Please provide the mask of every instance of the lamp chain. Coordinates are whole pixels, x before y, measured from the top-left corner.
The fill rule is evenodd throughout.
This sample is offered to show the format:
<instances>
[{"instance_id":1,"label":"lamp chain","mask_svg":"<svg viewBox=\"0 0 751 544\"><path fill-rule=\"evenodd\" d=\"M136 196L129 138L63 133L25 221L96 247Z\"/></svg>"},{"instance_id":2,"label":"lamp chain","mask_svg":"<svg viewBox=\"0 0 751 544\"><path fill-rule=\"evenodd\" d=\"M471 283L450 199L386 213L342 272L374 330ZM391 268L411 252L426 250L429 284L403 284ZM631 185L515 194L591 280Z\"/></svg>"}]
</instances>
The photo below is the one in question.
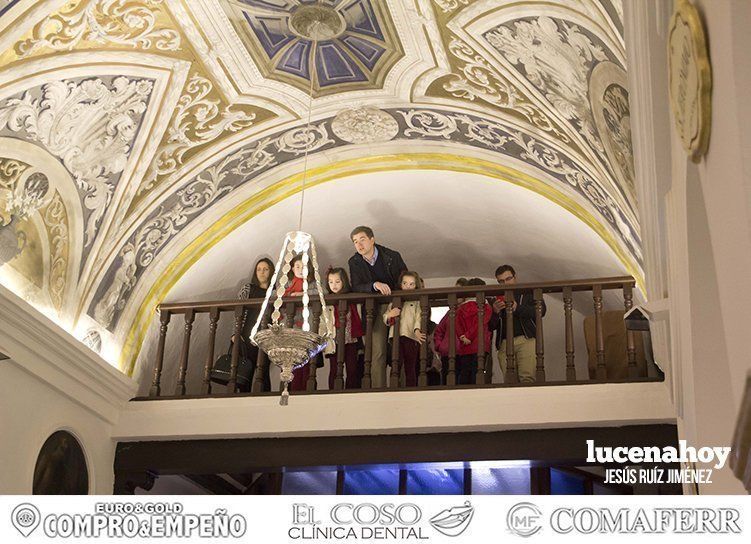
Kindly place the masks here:
<instances>
[{"instance_id":1,"label":"lamp chain","mask_svg":"<svg viewBox=\"0 0 751 544\"><path fill-rule=\"evenodd\" d=\"M298 224L298 231L302 231L304 205L305 185L307 176L308 160L308 155L309 149L312 143L309 139L310 135L312 112L313 90L313 71L311 68L310 73L310 83L308 95L308 113L306 130L304 136L305 140L304 165L301 190L300 210ZM314 36L311 59L314 59L318 40ZM320 26L320 21L316 21L311 25ZM311 35L317 36L314 29Z\"/></svg>"}]
</instances>

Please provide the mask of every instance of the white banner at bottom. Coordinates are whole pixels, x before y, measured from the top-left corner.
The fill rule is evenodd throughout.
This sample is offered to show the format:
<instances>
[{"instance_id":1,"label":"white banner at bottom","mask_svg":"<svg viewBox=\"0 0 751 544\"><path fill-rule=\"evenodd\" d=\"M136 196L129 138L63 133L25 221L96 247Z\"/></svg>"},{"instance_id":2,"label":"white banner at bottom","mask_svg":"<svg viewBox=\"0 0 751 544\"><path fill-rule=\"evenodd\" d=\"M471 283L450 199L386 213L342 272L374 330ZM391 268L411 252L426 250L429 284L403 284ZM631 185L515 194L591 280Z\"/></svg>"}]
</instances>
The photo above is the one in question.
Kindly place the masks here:
<instances>
[{"instance_id":1,"label":"white banner at bottom","mask_svg":"<svg viewBox=\"0 0 751 544\"><path fill-rule=\"evenodd\" d=\"M107 496L60 497L46 496L0 496L0 535L3 543L33 543L93 539L104 542L140 542L154 540L165 543L213 542L248 543L401 542L459 544L471 542L599 542L604 537L610 542L626 542L675 535L703 542L742 540L747 542L749 496L468 496L427 496Z\"/></svg>"}]
</instances>

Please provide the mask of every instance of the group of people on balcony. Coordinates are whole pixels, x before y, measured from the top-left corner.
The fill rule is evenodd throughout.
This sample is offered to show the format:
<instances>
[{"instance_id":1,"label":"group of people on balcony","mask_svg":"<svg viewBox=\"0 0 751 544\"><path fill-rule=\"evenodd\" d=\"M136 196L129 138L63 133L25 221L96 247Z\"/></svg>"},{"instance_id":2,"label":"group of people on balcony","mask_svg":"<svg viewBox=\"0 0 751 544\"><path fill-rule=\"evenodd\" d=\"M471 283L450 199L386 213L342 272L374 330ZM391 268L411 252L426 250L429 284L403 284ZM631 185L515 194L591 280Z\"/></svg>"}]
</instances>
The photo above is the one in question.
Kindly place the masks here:
<instances>
[{"instance_id":1,"label":"group of people on balcony","mask_svg":"<svg viewBox=\"0 0 751 544\"><path fill-rule=\"evenodd\" d=\"M386 387L389 343L398 334L402 377L406 386L417 386L421 344L428 342L428 385L445 384L449 365L449 314L436 325L428 320L428 330L422 330L422 309L418 300L409 300L396 307L391 303L381 304L377 309L371 337L371 382L373 389ZM397 290L405 291L424 288L423 280L417 272L409 270L399 252L377 244L373 230L366 226L358 226L350 234L356 252L348 261L349 275L343 267L329 268L325 276L325 288L329 294L355 292L388 295ZM458 300L455 321L455 375L457 384L475 384L478 363L478 338L481 331L484 336L483 346L488 358L491 349L493 330L501 369L506 374L506 301L502 295L484 301L484 328L479 330L479 304L475 297ZM337 372L337 351L344 350L345 389L360 388L364 367L362 352L366 324L360 305L352 303L344 316L340 316L336 305L327 306L328 317L338 330L343 325L345 332L343 346L331 341L323 353L329 364L329 388L334 389ZM530 293L516 294L511 302L513 315L514 351L519 382L535 382L535 343L536 329L534 301ZM263 298L274 273L274 264L264 257L257 262L250 282L244 285L239 294L240 299ZM303 263L299 256L292 260L285 297L301 296L303 289ZM295 371L291 387L293 391L305 390L313 362ZM517 281L513 266L505 264L495 270L496 282L510 286ZM246 313L242 336L247 341L257 317ZM481 278L458 278L456 286L486 285ZM264 377L264 390L271 389L267 371ZM300 326L301 315L294 317L295 326ZM324 318L319 321L324 332ZM255 360L256 350L250 355Z\"/></svg>"}]
</instances>

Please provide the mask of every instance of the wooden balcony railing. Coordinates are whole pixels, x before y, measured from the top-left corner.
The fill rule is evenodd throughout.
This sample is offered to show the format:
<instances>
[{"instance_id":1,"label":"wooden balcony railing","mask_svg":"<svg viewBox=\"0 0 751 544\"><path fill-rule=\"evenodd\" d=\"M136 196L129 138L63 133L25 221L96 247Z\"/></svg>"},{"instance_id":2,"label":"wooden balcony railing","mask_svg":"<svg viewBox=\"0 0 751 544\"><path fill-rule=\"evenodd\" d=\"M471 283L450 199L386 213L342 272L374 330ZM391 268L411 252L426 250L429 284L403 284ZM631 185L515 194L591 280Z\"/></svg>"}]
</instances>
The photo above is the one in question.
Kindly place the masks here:
<instances>
[{"instance_id":1,"label":"wooden balcony railing","mask_svg":"<svg viewBox=\"0 0 751 544\"><path fill-rule=\"evenodd\" d=\"M357 293L325 296L327 304L338 305L340 315L345 315L351 302L361 304L363 309L364 373L359 391L372 390L372 335L374 320L383 318L378 313L380 305L392 302L397 308L406 301L420 300L422 329L427 332L430 308L448 306L449 351L445 387L455 386L457 353L456 322L458 299L474 297L479 301L504 294L506 300L512 300L515 292L531 293L535 304L536 337L535 342L536 365L535 384L546 383L545 320L542 309L543 294L561 294L563 302L565 352L557 354L558 364L565 364L565 382L584 382L593 380L577 380L575 365L576 354L573 314L573 294L579 292L591 293L594 318L596 365L594 381L608 380L603 329L603 291L615 291L622 295L624 312L632 307L635 282L631 276L508 285L490 285L398 291L388 295ZM202 364L201 395L237 395L237 372L240 355L239 342L233 342L229 382L224 387L211 383L211 373L216 353L217 327L221 318L228 314L232 316L232 336L241 334L246 310L260 309L263 299L213 301L198 303L169 303L159 305L160 325L157 351L149 397L174 398L186 396L186 380L189 364L199 363L190 359L191 338L195 319L198 314L208 314L209 322L207 334L208 350ZM162 392L162 377L165 361L165 348L169 326L176 315L183 315L183 337L179 356L175 393L167 397ZM511 304L505 308L507 365L503 384L493 384L499 386L519 383L514 351L513 314ZM492 346L485 346L484 334L478 334L478 366L475 387L491 386L492 370ZM250 394L261 394L270 369L264 352L259 350ZM628 380L646 378L639 375L633 331L627 331L626 350ZM392 344L391 372L388 376L388 386L395 389L400 383L399 336L395 335ZM428 351L428 342L420 345L418 388L426 387L428 363L432 355ZM335 391L344 388L344 349L337 349ZM302 303L298 297L284 302L287 324L291 327L296 309ZM319 303L311 303L312 329L317 330L321 310ZM316 372L311 372L306 386L309 393L316 390ZM478 330L483 330L485 305L478 304ZM343 345L345 332L341 322L336 334L337 345ZM397 316L394 330L400 330ZM270 318L268 309L265 322Z\"/></svg>"}]
</instances>

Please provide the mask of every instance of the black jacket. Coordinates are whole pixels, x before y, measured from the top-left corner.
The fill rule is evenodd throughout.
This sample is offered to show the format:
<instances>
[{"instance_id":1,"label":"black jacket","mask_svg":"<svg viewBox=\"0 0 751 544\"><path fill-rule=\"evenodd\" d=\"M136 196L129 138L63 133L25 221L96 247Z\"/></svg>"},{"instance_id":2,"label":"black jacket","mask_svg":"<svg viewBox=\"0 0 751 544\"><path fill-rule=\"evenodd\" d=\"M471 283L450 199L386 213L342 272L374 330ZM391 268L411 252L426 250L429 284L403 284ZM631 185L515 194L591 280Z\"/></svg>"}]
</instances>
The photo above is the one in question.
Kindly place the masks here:
<instances>
[{"instance_id":1,"label":"black jacket","mask_svg":"<svg viewBox=\"0 0 751 544\"><path fill-rule=\"evenodd\" d=\"M357 292L363 292L367 293L376 292L373 288L373 284L376 280L372 276L372 268L358 252L349 259L349 267L352 291ZM398 289L397 283L401 272L408 270L399 252L395 251L383 246L376 244L379 254L379 258L383 259L387 274L389 277L386 283L394 290Z\"/></svg>"},{"instance_id":2,"label":"black jacket","mask_svg":"<svg viewBox=\"0 0 751 544\"><path fill-rule=\"evenodd\" d=\"M244 285L243 286L238 294L238 299L242 300L249 299L264 298L267 291L258 285L249 282ZM243 319L244 321L241 333L244 339L249 340L250 335L259 315L259 308L255 308L251 309L245 309Z\"/></svg>"},{"instance_id":3,"label":"black jacket","mask_svg":"<svg viewBox=\"0 0 751 544\"><path fill-rule=\"evenodd\" d=\"M515 295L515 299L517 303L517 309L513 312L514 318L514 336L518 336L523 334L526 338L531 339L536 337L536 320L534 299L532 293L523 293ZM501 310L500 315L495 314L491 320L491 328L497 331L495 342L496 349L499 349L502 341L506 339L505 316L505 310ZM542 315L544 316L546 312L546 306L543 298L542 305ZM520 326L520 331L517 322Z\"/></svg>"}]
</instances>

